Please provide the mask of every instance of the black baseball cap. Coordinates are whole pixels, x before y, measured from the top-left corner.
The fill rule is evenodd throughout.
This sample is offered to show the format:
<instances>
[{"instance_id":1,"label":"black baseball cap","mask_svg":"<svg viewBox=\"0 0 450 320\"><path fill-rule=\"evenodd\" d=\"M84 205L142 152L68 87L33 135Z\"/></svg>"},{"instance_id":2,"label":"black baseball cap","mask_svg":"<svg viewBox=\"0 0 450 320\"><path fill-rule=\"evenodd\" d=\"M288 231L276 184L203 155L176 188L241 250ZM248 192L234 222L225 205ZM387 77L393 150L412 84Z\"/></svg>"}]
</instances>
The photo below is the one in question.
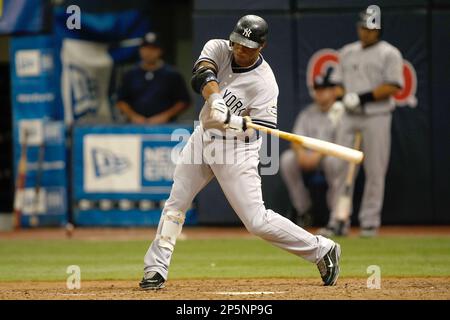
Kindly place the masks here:
<instances>
[{"instance_id":1,"label":"black baseball cap","mask_svg":"<svg viewBox=\"0 0 450 320\"><path fill-rule=\"evenodd\" d=\"M154 32L148 32L143 36L141 44L141 48L143 46L153 46L157 47L162 48L162 44L160 40L160 38L158 34Z\"/></svg>"},{"instance_id":2,"label":"black baseball cap","mask_svg":"<svg viewBox=\"0 0 450 320\"><path fill-rule=\"evenodd\" d=\"M315 77L313 80L313 85L314 89L327 88L336 86L335 85L335 84L331 82L330 77L331 79L331 74L333 70L332 68L328 68L325 74L321 74L316 76Z\"/></svg>"}]
</instances>

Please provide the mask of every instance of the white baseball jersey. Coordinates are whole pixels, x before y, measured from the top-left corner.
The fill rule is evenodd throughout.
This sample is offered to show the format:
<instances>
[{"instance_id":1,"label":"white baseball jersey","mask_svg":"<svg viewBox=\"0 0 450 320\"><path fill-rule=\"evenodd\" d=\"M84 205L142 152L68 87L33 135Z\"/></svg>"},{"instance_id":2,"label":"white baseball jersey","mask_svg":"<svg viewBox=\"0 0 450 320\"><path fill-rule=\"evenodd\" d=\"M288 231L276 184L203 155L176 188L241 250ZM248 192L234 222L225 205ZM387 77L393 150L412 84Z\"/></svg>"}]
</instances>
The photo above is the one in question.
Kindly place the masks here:
<instances>
[{"instance_id":1,"label":"white baseball jersey","mask_svg":"<svg viewBox=\"0 0 450 320\"><path fill-rule=\"evenodd\" d=\"M345 88L346 92L353 92L360 94L372 91L381 84L392 84L401 87L404 85L403 74L403 61L402 56L398 49L385 41L380 41L369 47L363 48L360 41L356 41L343 47L339 52L339 64L333 73L331 79L335 83L342 84ZM367 114L377 114L392 111L395 106L393 99L389 99L366 103L365 108Z\"/></svg>"},{"instance_id":2,"label":"white baseball jersey","mask_svg":"<svg viewBox=\"0 0 450 320\"><path fill-rule=\"evenodd\" d=\"M213 39L206 43L197 61L195 62L194 67L202 61L208 61L214 65L218 71L217 78L219 82L220 93L229 109L233 114L241 116L250 116L254 123L273 128L277 127L277 99L279 91L273 72L268 64L261 55L255 63L249 67L239 67L233 63L233 59L232 50L227 40ZM223 125L214 121L210 117L210 107L206 101L200 113L200 118L203 128L207 129L212 128L222 129Z\"/></svg>"},{"instance_id":3,"label":"white baseball jersey","mask_svg":"<svg viewBox=\"0 0 450 320\"><path fill-rule=\"evenodd\" d=\"M310 193L304 182L304 178L303 174L305 173L299 165L298 154L291 149L289 149L283 152L280 161L280 172L283 179L286 184L290 199L299 216L303 214L311 208L312 202ZM323 112L316 103L311 103L303 110L299 114L296 119L292 133L331 142L335 141L336 128L329 117L327 112ZM333 157L324 157L319 164L319 168L324 172L326 180L328 184L327 195L328 208L333 208L336 194L334 184L336 173L334 169L334 161Z\"/></svg>"},{"instance_id":4,"label":"white baseball jersey","mask_svg":"<svg viewBox=\"0 0 450 320\"><path fill-rule=\"evenodd\" d=\"M332 122L328 116L327 112L322 112L317 104L311 103L298 115L294 125L293 132L294 134L303 135L322 140L332 142L334 142L335 136L335 128Z\"/></svg>"}]
</instances>

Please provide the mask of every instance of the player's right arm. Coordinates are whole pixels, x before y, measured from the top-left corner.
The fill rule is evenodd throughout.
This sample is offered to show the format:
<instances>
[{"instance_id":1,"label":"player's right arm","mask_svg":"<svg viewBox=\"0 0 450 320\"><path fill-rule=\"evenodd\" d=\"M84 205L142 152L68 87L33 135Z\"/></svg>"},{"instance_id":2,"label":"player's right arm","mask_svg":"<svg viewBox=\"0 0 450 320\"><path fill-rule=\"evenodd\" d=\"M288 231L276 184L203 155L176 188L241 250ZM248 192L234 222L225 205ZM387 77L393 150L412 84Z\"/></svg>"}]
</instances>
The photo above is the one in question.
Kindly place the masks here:
<instances>
[{"instance_id":1,"label":"player's right arm","mask_svg":"<svg viewBox=\"0 0 450 320\"><path fill-rule=\"evenodd\" d=\"M219 85L219 81L217 78L219 71L219 65L227 58L224 54L224 43L216 39L208 41L204 46L199 57L195 63L193 69L193 75L191 79L191 86L196 93L201 94L207 102L212 94L220 93Z\"/></svg>"},{"instance_id":2,"label":"player's right arm","mask_svg":"<svg viewBox=\"0 0 450 320\"><path fill-rule=\"evenodd\" d=\"M321 153L314 151L306 149L297 143L291 143L291 147L294 151L296 155L298 166L304 171L312 171L316 169L319 165L321 160L322 160L323 156Z\"/></svg>"},{"instance_id":3,"label":"player's right arm","mask_svg":"<svg viewBox=\"0 0 450 320\"><path fill-rule=\"evenodd\" d=\"M217 72L216 68L213 63L206 61L201 61L195 66L191 83L193 90L202 95L206 101L212 94L216 93L220 93L219 84L217 78Z\"/></svg>"},{"instance_id":4,"label":"player's right arm","mask_svg":"<svg viewBox=\"0 0 450 320\"><path fill-rule=\"evenodd\" d=\"M321 153L314 151L308 150L302 147L297 144L296 146L297 150L297 158L299 166L301 167L303 171L312 171L316 169L318 167L323 156Z\"/></svg>"},{"instance_id":5,"label":"player's right arm","mask_svg":"<svg viewBox=\"0 0 450 320\"><path fill-rule=\"evenodd\" d=\"M223 60L223 47L221 47L221 43L215 40L211 40L205 45L199 58L194 66L193 73L191 80L191 86L195 92L202 95L207 102L211 109L210 115L213 120L224 125L225 128L230 128L237 131L245 131L246 127L247 119L231 114L223 99L222 95L220 94L219 81L217 78L219 62Z\"/></svg>"},{"instance_id":6,"label":"player's right arm","mask_svg":"<svg viewBox=\"0 0 450 320\"><path fill-rule=\"evenodd\" d=\"M208 103L211 108L211 118L220 123L227 124L230 120L231 115L220 93L219 82L217 78L217 71L215 67L211 62L206 61L202 61L195 65L191 82L192 87L195 92L202 95L203 97Z\"/></svg>"}]
</instances>

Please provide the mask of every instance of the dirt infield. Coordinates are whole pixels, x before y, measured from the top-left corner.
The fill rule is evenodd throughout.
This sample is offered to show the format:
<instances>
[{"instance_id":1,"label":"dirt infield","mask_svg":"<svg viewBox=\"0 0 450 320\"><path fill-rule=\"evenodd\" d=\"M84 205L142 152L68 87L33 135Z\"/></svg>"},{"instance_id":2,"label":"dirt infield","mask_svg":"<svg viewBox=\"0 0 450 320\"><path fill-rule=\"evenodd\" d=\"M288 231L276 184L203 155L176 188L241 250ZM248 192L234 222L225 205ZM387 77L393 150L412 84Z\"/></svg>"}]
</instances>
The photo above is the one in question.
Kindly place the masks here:
<instances>
[{"instance_id":1,"label":"dirt infield","mask_svg":"<svg viewBox=\"0 0 450 320\"><path fill-rule=\"evenodd\" d=\"M365 280L356 278L340 279L336 287L322 287L319 279L260 279L226 280L222 279L204 280L178 280L168 281L166 288L158 291L143 291L138 288L136 281L84 281L80 290L67 290L64 283L58 282L13 282L0 284L0 300L12 299L67 300L117 299L180 300L194 300L198 299L217 300L254 300L263 299L268 300L357 299L377 300L382 299L414 299L425 300L429 299L450 300L450 278L382 278L381 289L368 289Z\"/></svg>"}]
</instances>

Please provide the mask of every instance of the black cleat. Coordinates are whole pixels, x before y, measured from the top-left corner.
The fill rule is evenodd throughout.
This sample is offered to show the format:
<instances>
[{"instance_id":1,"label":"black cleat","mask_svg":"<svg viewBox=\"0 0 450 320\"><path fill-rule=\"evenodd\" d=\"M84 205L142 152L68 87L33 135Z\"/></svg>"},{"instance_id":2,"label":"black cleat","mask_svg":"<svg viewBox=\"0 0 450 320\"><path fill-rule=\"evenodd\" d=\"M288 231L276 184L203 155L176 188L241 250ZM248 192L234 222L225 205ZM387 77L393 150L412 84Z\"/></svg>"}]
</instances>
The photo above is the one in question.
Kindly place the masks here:
<instances>
[{"instance_id":1,"label":"black cleat","mask_svg":"<svg viewBox=\"0 0 450 320\"><path fill-rule=\"evenodd\" d=\"M338 236L347 236L348 234L348 227L346 227L346 221L339 221L335 229L335 235Z\"/></svg>"},{"instance_id":2,"label":"black cleat","mask_svg":"<svg viewBox=\"0 0 450 320\"><path fill-rule=\"evenodd\" d=\"M335 243L331 249L327 253L317 264L320 274L325 286L331 286L335 285L339 276L340 271L339 264L341 253L341 249L339 244Z\"/></svg>"},{"instance_id":3,"label":"black cleat","mask_svg":"<svg viewBox=\"0 0 450 320\"><path fill-rule=\"evenodd\" d=\"M164 282L165 284L165 280L158 272L152 271L146 272L143 278L139 284L140 287L145 290L157 290L161 289L165 287Z\"/></svg>"},{"instance_id":4,"label":"black cleat","mask_svg":"<svg viewBox=\"0 0 450 320\"><path fill-rule=\"evenodd\" d=\"M378 232L378 228L374 227L370 227L366 228L362 228L360 234L361 237L366 238L372 238L377 236Z\"/></svg>"},{"instance_id":5,"label":"black cleat","mask_svg":"<svg viewBox=\"0 0 450 320\"><path fill-rule=\"evenodd\" d=\"M296 224L302 228L311 227L313 223L313 216L310 210L308 210L308 211L300 215L300 214L297 215L296 220Z\"/></svg>"}]
</instances>

